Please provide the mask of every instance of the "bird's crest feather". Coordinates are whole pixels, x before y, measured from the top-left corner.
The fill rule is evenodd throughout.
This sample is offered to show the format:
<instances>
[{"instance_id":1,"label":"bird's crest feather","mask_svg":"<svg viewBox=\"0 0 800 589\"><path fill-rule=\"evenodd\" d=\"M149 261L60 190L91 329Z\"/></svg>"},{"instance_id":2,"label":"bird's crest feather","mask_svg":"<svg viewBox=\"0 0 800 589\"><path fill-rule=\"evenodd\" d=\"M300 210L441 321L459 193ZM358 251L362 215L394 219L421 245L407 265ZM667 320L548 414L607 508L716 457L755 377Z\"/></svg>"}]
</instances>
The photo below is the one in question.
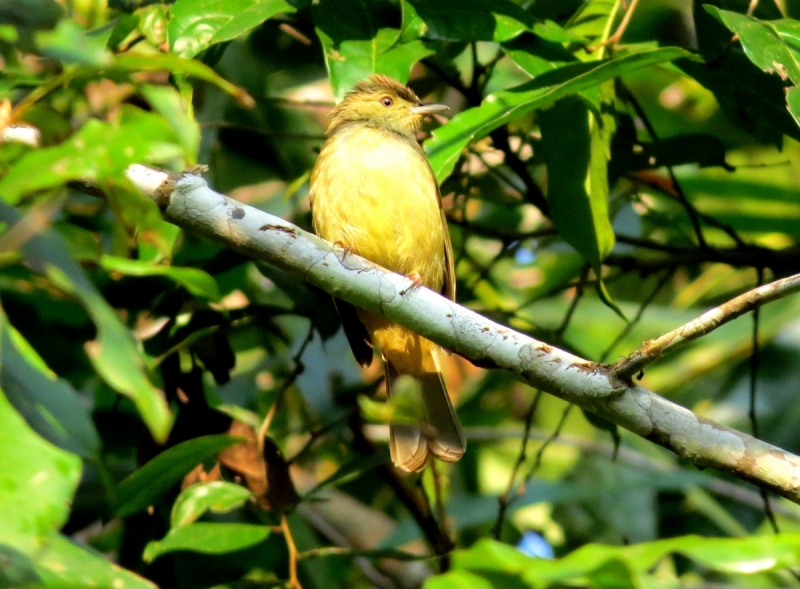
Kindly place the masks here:
<instances>
[{"instance_id":1,"label":"bird's crest feather","mask_svg":"<svg viewBox=\"0 0 800 589\"><path fill-rule=\"evenodd\" d=\"M405 100L414 103L419 102L417 95L407 86L388 76L380 74L372 74L369 78L358 82L349 94L370 93L384 91L393 93Z\"/></svg>"}]
</instances>

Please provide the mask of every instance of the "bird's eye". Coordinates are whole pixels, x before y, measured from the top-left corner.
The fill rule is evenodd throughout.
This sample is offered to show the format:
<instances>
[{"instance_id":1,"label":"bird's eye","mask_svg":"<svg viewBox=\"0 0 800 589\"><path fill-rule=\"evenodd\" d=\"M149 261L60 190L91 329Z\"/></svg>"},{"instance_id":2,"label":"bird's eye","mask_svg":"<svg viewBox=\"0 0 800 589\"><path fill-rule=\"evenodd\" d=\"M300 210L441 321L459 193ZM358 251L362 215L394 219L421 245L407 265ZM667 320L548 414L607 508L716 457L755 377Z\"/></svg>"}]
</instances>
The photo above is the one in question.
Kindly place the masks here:
<instances>
[{"instance_id":1,"label":"bird's eye","mask_svg":"<svg viewBox=\"0 0 800 589\"><path fill-rule=\"evenodd\" d=\"M392 106L393 105L393 101L391 97L387 96L381 98L380 102L384 107L388 108Z\"/></svg>"}]
</instances>

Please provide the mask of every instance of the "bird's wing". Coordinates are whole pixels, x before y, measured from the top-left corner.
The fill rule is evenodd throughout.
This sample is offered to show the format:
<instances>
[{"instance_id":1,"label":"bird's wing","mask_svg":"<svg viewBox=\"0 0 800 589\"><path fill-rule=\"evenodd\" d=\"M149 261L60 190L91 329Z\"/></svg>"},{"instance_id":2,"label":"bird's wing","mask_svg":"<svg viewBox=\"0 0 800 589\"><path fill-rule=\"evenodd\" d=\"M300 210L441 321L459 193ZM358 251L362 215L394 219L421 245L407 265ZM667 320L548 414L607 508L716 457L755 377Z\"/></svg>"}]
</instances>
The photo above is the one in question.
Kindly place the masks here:
<instances>
[{"instance_id":1,"label":"bird's wing","mask_svg":"<svg viewBox=\"0 0 800 589\"><path fill-rule=\"evenodd\" d=\"M440 211L444 241L444 269L443 282L441 294L450 300L455 301L456 293L456 283L454 254L448 224L443 206L439 185L434 172L421 147L416 145L426 159L431 180L435 184L437 198Z\"/></svg>"},{"instance_id":2,"label":"bird's wing","mask_svg":"<svg viewBox=\"0 0 800 589\"><path fill-rule=\"evenodd\" d=\"M373 358L373 351L371 338L365 327L358 317L357 312L354 306L341 300L334 298L334 303L337 309L346 336L354 356L359 365L365 368L371 365Z\"/></svg>"},{"instance_id":3,"label":"bird's wing","mask_svg":"<svg viewBox=\"0 0 800 589\"><path fill-rule=\"evenodd\" d=\"M358 317L355 307L345 302L334 297L333 300L341 321L344 332L356 361L363 367L367 367L373 362L373 348L371 338L365 327ZM314 220L313 211L314 193L310 190L309 199L312 215L312 222L316 234L318 234L318 230Z\"/></svg>"},{"instance_id":4,"label":"bird's wing","mask_svg":"<svg viewBox=\"0 0 800 589\"><path fill-rule=\"evenodd\" d=\"M443 228L445 261L443 286L442 289L442 295L455 302L456 294L456 280L454 262L454 254L447 221L443 207L441 210L441 216Z\"/></svg>"}]
</instances>

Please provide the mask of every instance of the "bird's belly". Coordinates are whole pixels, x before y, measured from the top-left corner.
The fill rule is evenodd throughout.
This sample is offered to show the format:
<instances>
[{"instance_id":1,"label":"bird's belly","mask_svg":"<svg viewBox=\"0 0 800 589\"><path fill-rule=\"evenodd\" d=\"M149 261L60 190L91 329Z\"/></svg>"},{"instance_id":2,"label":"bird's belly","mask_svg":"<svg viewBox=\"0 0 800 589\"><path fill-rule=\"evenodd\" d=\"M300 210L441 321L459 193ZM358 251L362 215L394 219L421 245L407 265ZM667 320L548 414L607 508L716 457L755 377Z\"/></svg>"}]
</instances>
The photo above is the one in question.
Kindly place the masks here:
<instances>
[{"instance_id":1,"label":"bird's belly","mask_svg":"<svg viewBox=\"0 0 800 589\"><path fill-rule=\"evenodd\" d=\"M390 270L408 275L417 274L425 285L436 290L441 288L444 272L444 234L437 189L424 156L405 145L387 145L383 142L362 156L352 149L332 155L325 161L325 149L321 155L320 170L316 171L312 184L314 224L318 234L328 241L337 242L350 248L356 253Z\"/></svg>"}]
</instances>

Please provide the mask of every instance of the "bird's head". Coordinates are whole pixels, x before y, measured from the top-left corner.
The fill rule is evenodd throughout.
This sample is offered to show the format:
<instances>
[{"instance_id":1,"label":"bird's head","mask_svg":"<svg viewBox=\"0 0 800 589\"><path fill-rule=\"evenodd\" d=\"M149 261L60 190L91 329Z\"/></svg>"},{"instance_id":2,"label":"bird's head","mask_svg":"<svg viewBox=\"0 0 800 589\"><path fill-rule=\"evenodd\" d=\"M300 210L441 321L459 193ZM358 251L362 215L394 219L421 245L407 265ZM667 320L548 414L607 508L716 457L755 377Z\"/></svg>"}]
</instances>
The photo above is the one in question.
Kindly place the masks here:
<instances>
[{"instance_id":1,"label":"bird's head","mask_svg":"<svg viewBox=\"0 0 800 589\"><path fill-rule=\"evenodd\" d=\"M380 128L384 128L414 138L420 127L423 118L427 115L447 110L448 106L431 103L423 103L410 88L387 76L375 74L368 79L361 81L345 96L343 100L332 112L333 119L328 129L328 135L332 135L336 130L347 123L362 122Z\"/></svg>"}]
</instances>

